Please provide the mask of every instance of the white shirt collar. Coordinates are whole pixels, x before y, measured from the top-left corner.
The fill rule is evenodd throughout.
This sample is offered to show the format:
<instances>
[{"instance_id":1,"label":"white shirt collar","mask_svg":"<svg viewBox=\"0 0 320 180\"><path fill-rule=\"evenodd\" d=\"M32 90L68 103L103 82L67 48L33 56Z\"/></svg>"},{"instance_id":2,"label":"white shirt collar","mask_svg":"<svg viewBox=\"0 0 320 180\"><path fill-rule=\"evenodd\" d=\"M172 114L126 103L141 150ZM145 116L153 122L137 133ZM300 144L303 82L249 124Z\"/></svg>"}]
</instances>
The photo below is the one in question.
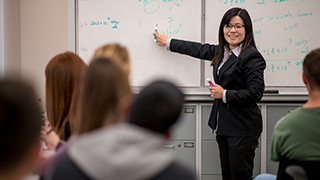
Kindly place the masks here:
<instances>
[{"instance_id":1,"label":"white shirt collar","mask_svg":"<svg viewBox=\"0 0 320 180\"><path fill-rule=\"evenodd\" d=\"M241 44L235 48L234 49L230 51L228 47L226 46L228 45L224 46L224 50L226 54L228 54L232 52L233 52L236 57L238 57L240 53L242 48L242 44Z\"/></svg>"}]
</instances>

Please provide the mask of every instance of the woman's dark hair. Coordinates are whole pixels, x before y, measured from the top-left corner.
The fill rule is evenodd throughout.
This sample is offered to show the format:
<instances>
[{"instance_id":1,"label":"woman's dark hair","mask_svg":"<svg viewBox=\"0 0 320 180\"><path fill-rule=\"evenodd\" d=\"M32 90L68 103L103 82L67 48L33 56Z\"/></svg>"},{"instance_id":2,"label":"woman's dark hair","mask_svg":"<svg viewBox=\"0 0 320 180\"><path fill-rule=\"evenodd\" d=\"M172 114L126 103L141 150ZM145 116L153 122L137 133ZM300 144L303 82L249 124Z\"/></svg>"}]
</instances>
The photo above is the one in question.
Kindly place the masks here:
<instances>
[{"instance_id":1,"label":"woman's dark hair","mask_svg":"<svg viewBox=\"0 0 320 180\"><path fill-rule=\"evenodd\" d=\"M211 65L213 65L219 61L223 56L224 52L224 46L228 45L228 42L224 39L223 25L229 23L232 17L237 16L241 17L244 22L245 28L245 37L242 43L243 43L242 47L241 52L250 45L256 49L256 46L253 34L253 30L252 23L250 16L246 9L236 7L228 10L224 15L220 23L219 32L219 52L212 61Z\"/></svg>"}]
</instances>

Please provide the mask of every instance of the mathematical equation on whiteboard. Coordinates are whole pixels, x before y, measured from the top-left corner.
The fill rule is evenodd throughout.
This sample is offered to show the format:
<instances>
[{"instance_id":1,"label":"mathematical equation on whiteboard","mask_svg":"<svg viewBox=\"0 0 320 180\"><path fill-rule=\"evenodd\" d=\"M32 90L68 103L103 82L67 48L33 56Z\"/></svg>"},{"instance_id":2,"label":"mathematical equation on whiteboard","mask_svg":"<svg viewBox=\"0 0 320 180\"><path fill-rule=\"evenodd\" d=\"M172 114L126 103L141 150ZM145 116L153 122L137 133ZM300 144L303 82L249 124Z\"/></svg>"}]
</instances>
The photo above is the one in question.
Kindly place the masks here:
<instances>
[{"instance_id":1,"label":"mathematical equation on whiteboard","mask_svg":"<svg viewBox=\"0 0 320 180\"><path fill-rule=\"evenodd\" d=\"M83 28L91 26L105 26L105 27L109 26L111 30L112 29L118 29L118 25L120 22L121 21L113 20L109 21L109 19L111 18L107 17L108 21L100 20L91 21L87 22L88 21L83 21L79 22L80 29L81 28ZM178 23L177 28L172 28L172 24L174 20L174 18L172 17L167 17L167 23L168 23L170 28L165 29L160 32L169 36L172 35L179 34L180 30L182 26L182 24L179 24ZM141 27L141 23L140 21L140 25Z\"/></svg>"},{"instance_id":2,"label":"mathematical equation on whiteboard","mask_svg":"<svg viewBox=\"0 0 320 180\"><path fill-rule=\"evenodd\" d=\"M300 74L302 70L302 67L303 59L295 59L291 60L266 60L267 64L266 69L267 72L274 73L282 71L286 71L290 69L291 68L298 69L297 74Z\"/></svg>"},{"instance_id":3,"label":"mathematical equation on whiteboard","mask_svg":"<svg viewBox=\"0 0 320 180\"><path fill-rule=\"evenodd\" d=\"M308 44L311 40L312 42L312 38L308 39L302 39L294 40L293 38L289 38L288 41L287 46L277 47L268 47L263 49L262 50L261 45L257 45L258 50L267 56L272 56L274 55L288 53L289 48L294 47L298 47L298 51L293 54L291 50L290 54L292 55L296 54L297 55L303 55L307 54L310 50Z\"/></svg>"},{"instance_id":4,"label":"mathematical equation on whiteboard","mask_svg":"<svg viewBox=\"0 0 320 180\"><path fill-rule=\"evenodd\" d=\"M299 39L295 38L291 38L287 39L287 43L281 47L267 47L261 48L259 44L257 48L266 56L272 56L274 55L290 53L292 56L292 52L288 50L293 47L300 47L295 54L298 55L303 55L309 52L310 51L310 47L308 45L311 40L312 42L312 38L308 37L304 37L306 38L301 38ZM252 22L253 22L255 29L253 33L255 37L262 36L263 36L263 30L259 27L263 26L260 24L264 22L283 20L292 18L296 18L298 20L302 20L299 18L305 18L312 17L314 13L311 11L304 12L301 10L297 10L296 12L292 12L289 10L290 11L276 13L271 15L265 16L261 16L257 18L253 18ZM284 24L282 30L280 33L286 34L288 31L296 29L299 30L301 27L298 22L293 22L295 23L288 24Z\"/></svg>"},{"instance_id":5,"label":"mathematical equation on whiteboard","mask_svg":"<svg viewBox=\"0 0 320 180\"><path fill-rule=\"evenodd\" d=\"M114 29L118 29L118 24L121 22L114 19L112 21L110 17L108 17L104 18L107 20L93 20L86 22L88 21L81 21L79 24L80 28L82 28L90 26L110 26L110 28Z\"/></svg>"},{"instance_id":6,"label":"mathematical equation on whiteboard","mask_svg":"<svg viewBox=\"0 0 320 180\"><path fill-rule=\"evenodd\" d=\"M278 9L279 10L265 11L269 13L259 13L259 15L251 16L254 29L253 30L253 34L255 37L258 49L266 60L267 64L266 71L270 73L275 73L292 69L299 74L301 73L303 57L314 48L315 42L320 41L310 33L299 33L305 31L305 28L314 28L316 22L315 18L319 16L317 10L307 10L302 6L294 6L293 4L297 2L302 2L306 0L220 0L214 0L224 6L236 6L241 7L250 4L259 9L262 7L284 5L289 7L284 10ZM133 0L139 7L139 11L146 16L154 15L158 12L163 12L164 10L168 12L177 10L184 7L189 0ZM114 31L124 29L124 20L122 21L121 16L113 15L107 15L98 19L93 19L79 22L79 28L105 28ZM174 16L168 15L164 17L166 24L161 24L161 27L166 27L163 29L158 29L159 32L170 36L178 35L178 34L183 32L184 25ZM96 47L79 46L79 50L83 52L94 52ZM137 16L136 27L144 27L144 21ZM79 0L80 3L87 3L94 0ZM269 30L270 25L275 29ZM306 23L311 23L310 27ZM275 33L270 35L270 32ZM280 36L282 38L275 38Z\"/></svg>"},{"instance_id":7,"label":"mathematical equation on whiteboard","mask_svg":"<svg viewBox=\"0 0 320 180\"><path fill-rule=\"evenodd\" d=\"M296 19L299 18L312 17L314 13L312 11L304 12L300 10L296 11L298 12L285 11L287 12L281 12L274 14L266 16L262 16L257 18L253 18L253 20L252 20L254 24L257 24L265 22L273 21L296 18ZM298 22L294 22L296 23L287 24L283 25L283 31L288 31L293 29L297 29L300 27ZM255 30L254 35L262 35L262 30L258 29L259 30ZM259 25L258 25L254 27L259 27Z\"/></svg>"},{"instance_id":8,"label":"mathematical equation on whiteboard","mask_svg":"<svg viewBox=\"0 0 320 180\"><path fill-rule=\"evenodd\" d=\"M156 13L160 8L162 4L165 5L169 4L168 9L166 9L170 11L173 10L175 8L179 8L185 0L139 0L137 1L144 4L144 5L143 9L145 13L150 14Z\"/></svg>"},{"instance_id":9,"label":"mathematical equation on whiteboard","mask_svg":"<svg viewBox=\"0 0 320 180\"><path fill-rule=\"evenodd\" d=\"M137 2L142 4L143 6L143 10L145 14L153 14L157 12L160 8L162 6L168 10L168 11L172 11L179 7L183 6L183 2L187 1L185 0L137 0ZM114 19L110 17L104 17L106 18L92 20L88 21L83 21L79 22L79 28L96 27L108 27L111 29L116 30L121 28L121 25L120 20ZM179 34L183 25L180 23L176 23L174 17L169 16L167 17L166 17L169 28L161 30L160 32L169 36ZM90 0L80 0L81 4L82 3L90 2ZM137 24L139 24L139 26L143 26L142 25L141 19Z\"/></svg>"}]
</instances>

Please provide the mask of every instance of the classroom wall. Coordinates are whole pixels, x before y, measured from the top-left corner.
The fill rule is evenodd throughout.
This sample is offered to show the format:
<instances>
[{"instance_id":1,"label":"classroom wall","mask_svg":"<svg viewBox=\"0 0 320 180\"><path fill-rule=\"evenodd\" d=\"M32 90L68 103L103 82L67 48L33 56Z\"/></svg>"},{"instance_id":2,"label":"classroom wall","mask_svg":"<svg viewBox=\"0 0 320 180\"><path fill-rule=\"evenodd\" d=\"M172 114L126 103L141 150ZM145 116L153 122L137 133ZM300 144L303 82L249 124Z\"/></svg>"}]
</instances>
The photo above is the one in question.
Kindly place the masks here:
<instances>
[{"instance_id":1,"label":"classroom wall","mask_svg":"<svg viewBox=\"0 0 320 180\"><path fill-rule=\"evenodd\" d=\"M64 0L22 0L18 0L20 4L20 41L21 67L20 67L22 79L27 79L33 81L43 107L44 109L45 95L45 67L50 59L57 54L68 50L68 1Z\"/></svg>"}]
</instances>

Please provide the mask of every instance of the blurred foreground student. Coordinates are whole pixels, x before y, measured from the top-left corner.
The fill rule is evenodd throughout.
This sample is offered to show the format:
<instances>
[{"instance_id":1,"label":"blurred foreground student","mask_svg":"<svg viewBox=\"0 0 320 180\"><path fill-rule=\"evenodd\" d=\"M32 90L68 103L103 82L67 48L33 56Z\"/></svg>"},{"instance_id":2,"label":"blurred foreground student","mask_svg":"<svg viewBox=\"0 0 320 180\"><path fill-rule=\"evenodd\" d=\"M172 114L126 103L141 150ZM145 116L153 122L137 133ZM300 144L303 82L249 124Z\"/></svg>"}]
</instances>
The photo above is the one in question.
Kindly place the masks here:
<instances>
[{"instance_id":1,"label":"blurred foreground student","mask_svg":"<svg viewBox=\"0 0 320 180\"><path fill-rule=\"evenodd\" d=\"M124 123L120 123L113 126L98 129L80 136L71 144L68 153L68 158L60 162L55 169L52 179L65 179L69 178L84 179L140 180L166 180L170 179L179 180L191 180L195 179L194 174L188 169L177 162L171 150L164 148L166 141L170 136L170 128L177 120L180 114L184 98L182 93L172 84L164 82L155 82L145 88L138 96L132 106L132 111L130 117L130 124Z\"/></svg>"},{"instance_id":2,"label":"blurred foreground student","mask_svg":"<svg viewBox=\"0 0 320 180\"><path fill-rule=\"evenodd\" d=\"M36 174L43 175L47 169L51 162L52 158L54 158L53 154L56 152L62 151L66 145L66 141L73 132L76 119L76 113L78 102L81 81L87 66L81 58L76 54L68 51L56 55L49 61L45 69L46 83L46 106L47 116L45 119L46 124L42 131L41 138L43 142L45 142L46 146L42 152L37 166L34 170Z\"/></svg>"},{"instance_id":3,"label":"blurred foreground student","mask_svg":"<svg viewBox=\"0 0 320 180\"><path fill-rule=\"evenodd\" d=\"M124 154L128 153L131 157L133 161L127 160L132 163L133 168L127 167L131 170L134 170L136 179L168 180L170 179L179 180L191 180L196 179L195 174L183 165L178 163L172 153L172 151L164 148L165 141L171 139L171 128L177 121L180 115L184 99L182 92L173 84L163 81L156 81L145 88L139 95L133 104L129 122L129 123L137 127L129 127L132 137L128 137L127 147L136 150L136 154L124 151ZM135 167L134 161L136 156L141 157L136 161L140 163ZM125 131L126 131L126 127L120 127ZM126 173L127 177L130 177L130 173ZM117 144L121 146L121 141ZM120 158L121 153L117 154Z\"/></svg>"},{"instance_id":4,"label":"blurred foreground student","mask_svg":"<svg viewBox=\"0 0 320 180\"><path fill-rule=\"evenodd\" d=\"M33 89L28 85L22 82L5 80L6 81L0 81L0 144L1 142L0 151L0 180L19 180L30 172L32 167L34 166L39 154L40 150L41 113L41 110Z\"/></svg>"},{"instance_id":5,"label":"blurred foreground student","mask_svg":"<svg viewBox=\"0 0 320 180\"><path fill-rule=\"evenodd\" d=\"M101 57L91 61L83 80L80 98L79 116L76 127L75 132L78 135L70 143L68 148L65 154L62 154L62 157L57 159L48 175L48 179L75 179L79 180L84 179L106 179L104 178L96 178L95 173L91 174L89 170L81 171L84 167L82 166L90 165L91 168L97 169L106 168L104 164L99 164L91 167L92 160L99 162L103 161L104 157L94 157L99 154L100 148L89 145L79 149L77 144L87 138L89 143L94 143L100 140L98 137L90 137L98 131L104 131L113 126L113 125L126 120L131 102L132 95L129 83L127 77L122 68L117 65L112 58ZM79 150L82 154L84 158L89 157L88 161L83 164L79 163L74 157L74 150ZM108 140L106 144L101 144L101 146L107 145L110 143Z\"/></svg>"},{"instance_id":6,"label":"blurred foreground student","mask_svg":"<svg viewBox=\"0 0 320 180\"><path fill-rule=\"evenodd\" d=\"M320 180L320 174L319 172L320 168L320 48L308 53L303 62L303 66L302 79L308 90L308 101L303 106L288 114L279 120L275 126L274 135L273 133L271 148L271 160L280 162L278 172L277 179L286 180L293 180L293 178L286 173L286 167L293 165L299 165L303 167L308 179L311 180ZM266 175L261 175L254 180L261 180ZM267 180L276 179L276 178L276 177L271 177Z\"/></svg>"},{"instance_id":7,"label":"blurred foreground student","mask_svg":"<svg viewBox=\"0 0 320 180\"><path fill-rule=\"evenodd\" d=\"M81 58L76 54L72 52L65 52L57 55L52 58L47 65L45 70L46 82L46 108L49 121L54 130L58 135L61 140L67 140L71 134L74 127L75 118L76 114L76 110L78 103L78 95L79 97L81 79L84 73L87 66ZM53 148L55 148L57 144L52 144ZM49 147L52 146L48 143Z\"/></svg>"},{"instance_id":8,"label":"blurred foreground student","mask_svg":"<svg viewBox=\"0 0 320 180\"><path fill-rule=\"evenodd\" d=\"M106 44L99 47L95 52L90 62L98 58L107 57L111 60L117 64L122 68L125 73L127 79L129 75L130 71L130 61L129 54L126 48L116 43ZM47 135L43 135L43 138L46 142L50 149L57 150L58 155L66 151L68 144L59 138L53 130L52 132ZM55 69L46 71L47 77L49 77L60 69L64 67L67 71L72 64L65 67L61 65L61 63L53 62L51 66L56 67ZM79 75L78 79L74 79L77 84L75 88L76 96L79 96L80 86L80 82ZM45 164L39 165L43 168L37 173L43 174L46 169L48 162ZM77 71L81 72L81 76L85 72L79 69L83 67L82 62L80 66L75 67L73 72ZM72 106L72 112L76 111L79 107L75 107L80 103L75 103L76 106ZM78 123L78 120L72 120L72 128ZM62 77L66 75L66 73L61 73L55 76ZM48 86L52 87L50 84L53 84L54 81L50 81ZM80 58L76 54L72 53L73 56L77 56L79 60ZM52 88L47 88L49 89L48 93L49 95L52 91L49 90ZM107 67L104 71L110 71ZM101 91L105 91L107 87L101 87L105 89ZM66 88L60 88L63 90L69 90ZM60 92L60 94L65 94L67 93ZM49 63L47 67L49 70ZM56 65L60 64L60 67ZM97 77L98 80L101 77ZM56 103L60 103L57 100ZM91 121L88 118L87 121ZM55 107L53 106L47 106L50 107ZM73 99L76 101L78 99ZM97 95L100 96L100 94ZM59 78L54 78L57 79ZM103 93L105 92L100 92Z\"/></svg>"}]
</instances>

